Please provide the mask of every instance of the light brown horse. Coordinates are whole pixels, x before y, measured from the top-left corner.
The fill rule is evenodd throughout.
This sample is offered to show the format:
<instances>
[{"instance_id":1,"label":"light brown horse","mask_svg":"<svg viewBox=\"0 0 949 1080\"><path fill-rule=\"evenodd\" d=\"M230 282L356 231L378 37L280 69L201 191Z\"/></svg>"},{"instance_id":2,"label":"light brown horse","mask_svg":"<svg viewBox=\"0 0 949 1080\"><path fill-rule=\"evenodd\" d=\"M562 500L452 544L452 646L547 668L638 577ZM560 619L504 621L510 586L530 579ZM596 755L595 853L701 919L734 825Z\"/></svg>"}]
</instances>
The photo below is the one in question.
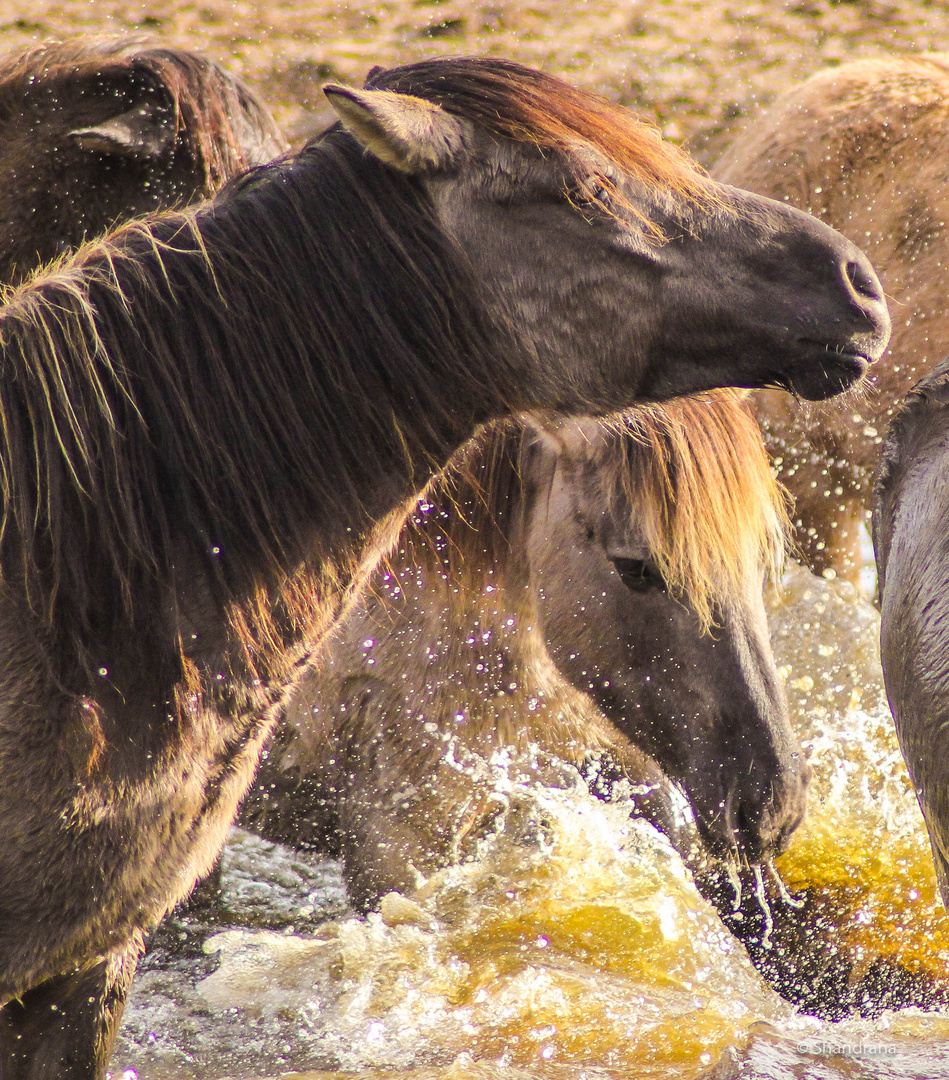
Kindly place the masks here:
<instances>
[{"instance_id":1,"label":"light brown horse","mask_svg":"<svg viewBox=\"0 0 949 1080\"><path fill-rule=\"evenodd\" d=\"M110 37L49 42L0 56L0 281L20 282L38 266L125 221L150 211L180 207L215 194L225 182L252 166L265 163L287 150L286 141L264 104L244 85L213 62L187 51L134 39Z\"/></svg>"},{"instance_id":2,"label":"light brown horse","mask_svg":"<svg viewBox=\"0 0 949 1080\"><path fill-rule=\"evenodd\" d=\"M284 718L241 815L243 824L275 840L340 853L350 898L359 909L372 908L387 891L409 891L436 868L474 852L486 833L503 825L511 773L543 778L557 760L588 770L601 791L625 778L647 817L677 840L668 775L687 793L704 843L718 856L756 863L781 850L803 814L805 772L769 644L762 597L764 579L783 554L784 505L770 471L758 429L734 391L629 413L620 421L567 421L545 436L521 425L493 426L462 452L455 468L426 493L363 598L331 635Z\"/></svg>"},{"instance_id":3,"label":"light brown horse","mask_svg":"<svg viewBox=\"0 0 949 1080\"><path fill-rule=\"evenodd\" d=\"M861 563L859 528L871 505L872 483L882 439L891 415L909 388L944 356L949 342L949 260L946 255L949 238L949 58L934 54L857 61L819 74L783 95L738 138L712 172L720 179L806 209L861 244L869 252L894 308L894 326L890 349L874 370L865 394L822 405L805 405L768 392L757 397L757 409L783 482L794 495L798 549L815 572L831 569L856 583Z\"/></svg>"},{"instance_id":4,"label":"light brown horse","mask_svg":"<svg viewBox=\"0 0 949 1080\"><path fill-rule=\"evenodd\" d=\"M0 312L4 378L0 387L0 574L0 1058L4 1079L101 1075L144 936L211 866L256 766L260 749L310 653L372 567L422 487L483 421L518 410L598 412L723 384L781 384L818 398L850 386L880 354L889 333L885 304L868 261L848 240L801 212L715 184L624 111L537 72L495 59L434 60L375 74L368 89L326 88L342 122L287 161L260 169L205 206L129 225L19 289Z\"/></svg>"}]
</instances>

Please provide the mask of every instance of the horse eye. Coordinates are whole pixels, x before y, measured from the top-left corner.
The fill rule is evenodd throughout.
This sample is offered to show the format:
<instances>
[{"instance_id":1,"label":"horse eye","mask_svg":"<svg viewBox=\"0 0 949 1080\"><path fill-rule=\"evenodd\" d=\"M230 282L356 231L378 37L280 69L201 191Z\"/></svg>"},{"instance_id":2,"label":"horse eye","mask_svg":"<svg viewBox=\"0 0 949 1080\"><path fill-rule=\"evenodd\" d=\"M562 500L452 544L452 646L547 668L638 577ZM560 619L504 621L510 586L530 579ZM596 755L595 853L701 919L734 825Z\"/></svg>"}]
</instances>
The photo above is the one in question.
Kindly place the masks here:
<instances>
[{"instance_id":1,"label":"horse eye","mask_svg":"<svg viewBox=\"0 0 949 1080\"><path fill-rule=\"evenodd\" d=\"M620 558L613 558L613 563L624 585L632 591L639 592L650 590L664 591L666 587L664 579L653 563L647 560Z\"/></svg>"},{"instance_id":2,"label":"horse eye","mask_svg":"<svg viewBox=\"0 0 949 1080\"><path fill-rule=\"evenodd\" d=\"M610 191L604 183L594 177L588 177L565 189L567 200L573 205L579 208L588 207L595 204L604 209L609 209L612 203Z\"/></svg>"}]
</instances>

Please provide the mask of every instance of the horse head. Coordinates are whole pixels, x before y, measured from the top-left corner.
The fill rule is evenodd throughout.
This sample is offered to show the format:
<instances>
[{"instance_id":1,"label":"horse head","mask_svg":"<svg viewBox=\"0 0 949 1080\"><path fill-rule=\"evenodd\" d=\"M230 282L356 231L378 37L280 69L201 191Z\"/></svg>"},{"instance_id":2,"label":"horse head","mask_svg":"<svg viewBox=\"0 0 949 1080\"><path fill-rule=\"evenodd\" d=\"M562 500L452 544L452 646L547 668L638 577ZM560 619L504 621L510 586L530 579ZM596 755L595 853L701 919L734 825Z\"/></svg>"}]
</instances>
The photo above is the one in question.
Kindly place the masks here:
<instances>
[{"instance_id":1,"label":"horse head","mask_svg":"<svg viewBox=\"0 0 949 1080\"><path fill-rule=\"evenodd\" d=\"M780 851L803 816L807 769L789 724L787 704L770 646L762 595L765 576L782 549L783 504L771 478L756 427L732 395L722 395L631 415L614 429L589 421L564 423L539 446L533 472L534 493L527 531L527 546L547 643L560 669L591 696L612 722L686 790L704 843L714 853L757 863Z\"/></svg>"},{"instance_id":2,"label":"horse head","mask_svg":"<svg viewBox=\"0 0 949 1080\"><path fill-rule=\"evenodd\" d=\"M531 354L519 357L514 347L513 405L538 405L533 383L539 361L551 407L602 414L636 400L658 400L719 385L786 387L814 400L841 391L858 379L886 345L890 327L881 288L866 257L849 241L799 210L710 181L686 158L626 111L537 72L494 59L462 59L420 63L374 74L364 90L324 88L345 126L370 153L421 183L439 216L474 268L497 326L518 326Z\"/></svg>"},{"instance_id":3,"label":"horse head","mask_svg":"<svg viewBox=\"0 0 949 1080\"><path fill-rule=\"evenodd\" d=\"M149 45L137 39L107 37L48 42L3 56L0 64L0 277L5 282L22 281L38 266L127 220L158 209L180 206L209 197L248 166L265 163L286 150L286 142L264 104L238 80L211 61L182 49Z\"/></svg>"}]
</instances>

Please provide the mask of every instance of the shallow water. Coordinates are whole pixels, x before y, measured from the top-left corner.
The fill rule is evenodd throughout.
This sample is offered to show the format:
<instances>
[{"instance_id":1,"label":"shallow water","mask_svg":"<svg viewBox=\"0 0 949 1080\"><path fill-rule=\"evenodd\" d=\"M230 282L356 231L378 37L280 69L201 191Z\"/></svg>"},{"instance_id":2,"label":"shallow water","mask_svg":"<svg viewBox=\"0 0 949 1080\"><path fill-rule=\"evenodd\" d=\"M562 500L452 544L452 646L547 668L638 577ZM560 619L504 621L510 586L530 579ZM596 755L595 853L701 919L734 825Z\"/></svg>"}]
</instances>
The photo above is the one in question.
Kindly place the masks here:
<instances>
[{"instance_id":1,"label":"shallow water","mask_svg":"<svg viewBox=\"0 0 949 1080\"><path fill-rule=\"evenodd\" d=\"M580 789L531 792L540 840L525 845L523 829L500 835L478 862L440 873L412 900L390 895L381 913L362 920L347 912L337 868L235 831L227 848L223 884L225 931L194 916L171 919L135 984L112 1074L132 1070L142 1080L257 1076L306 1069L365 1076L480 1078L761 1080L949 1077L949 1013L907 1009L833 1023L803 1015L774 992L696 889L681 859L651 827L629 819L624 803L600 803ZM772 605L772 633L799 731L814 769L808 818L776 866L792 892L808 901L801 917L816 918L850 982L873 985L874 972L900 970L930 985L949 985L949 922L937 898L926 835L901 760L884 699L877 647L878 616L850 587L795 570ZM498 765L498 788L523 802Z\"/></svg>"}]
</instances>

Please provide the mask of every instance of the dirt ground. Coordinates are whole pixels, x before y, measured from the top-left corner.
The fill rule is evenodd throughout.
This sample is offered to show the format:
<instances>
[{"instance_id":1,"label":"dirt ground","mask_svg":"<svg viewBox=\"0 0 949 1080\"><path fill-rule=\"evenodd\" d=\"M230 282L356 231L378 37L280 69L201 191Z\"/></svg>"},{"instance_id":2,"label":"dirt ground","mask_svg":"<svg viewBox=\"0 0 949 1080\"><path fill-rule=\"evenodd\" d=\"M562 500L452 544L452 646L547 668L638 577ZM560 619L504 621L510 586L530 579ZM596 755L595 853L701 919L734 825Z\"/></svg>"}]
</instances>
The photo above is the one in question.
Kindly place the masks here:
<instances>
[{"instance_id":1,"label":"dirt ground","mask_svg":"<svg viewBox=\"0 0 949 1080\"><path fill-rule=\"evenodd\" d=\"M46 38L95 33L143 35L206 53L238 73L267 99L297 142L328 120L318 87L328 79L359 82L373 64L389 65L433 55L483 53L509 57L546 69L628 105L657 122L667 137L684 142L705 165L713 162L745 118L815 70L856 58L900 51L949 50L949 0L749 0L397 0L348 4L323 0L158 0L152 3L99 0L0 0L0 47L20 48Z\"/></svg>"}]
</instances>

